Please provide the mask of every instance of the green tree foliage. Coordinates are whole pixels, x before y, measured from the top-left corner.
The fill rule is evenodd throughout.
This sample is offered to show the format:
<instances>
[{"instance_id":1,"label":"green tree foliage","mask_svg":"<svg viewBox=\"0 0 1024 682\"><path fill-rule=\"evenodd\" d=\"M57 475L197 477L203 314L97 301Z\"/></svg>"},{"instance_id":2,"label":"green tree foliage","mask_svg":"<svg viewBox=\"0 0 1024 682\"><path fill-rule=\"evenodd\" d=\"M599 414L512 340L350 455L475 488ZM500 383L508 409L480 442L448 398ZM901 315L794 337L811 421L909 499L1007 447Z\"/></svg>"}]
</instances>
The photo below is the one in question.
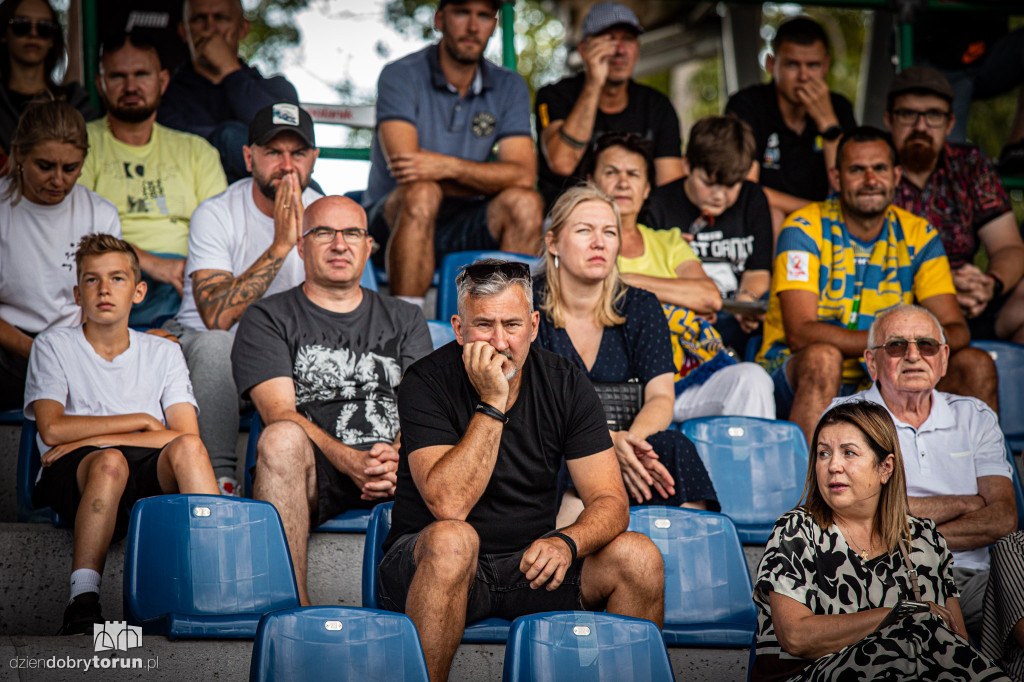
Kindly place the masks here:
<instances>
[{"instance_id":1,"label":"green tree foliage","mask_svg":"<svg viewBox=\"0 0 1024 682\"><path fill-rule=\"evenodd\" d=\"M301 37L294 21L294 15L309 6L311 0L259 0L254 6L252 2L244 2L246 14L251 23L249 35L240 44L240 54L246 62L255 61L272 71L277 69L286 49L298 45Z\"/></svg>"}]
</instances>

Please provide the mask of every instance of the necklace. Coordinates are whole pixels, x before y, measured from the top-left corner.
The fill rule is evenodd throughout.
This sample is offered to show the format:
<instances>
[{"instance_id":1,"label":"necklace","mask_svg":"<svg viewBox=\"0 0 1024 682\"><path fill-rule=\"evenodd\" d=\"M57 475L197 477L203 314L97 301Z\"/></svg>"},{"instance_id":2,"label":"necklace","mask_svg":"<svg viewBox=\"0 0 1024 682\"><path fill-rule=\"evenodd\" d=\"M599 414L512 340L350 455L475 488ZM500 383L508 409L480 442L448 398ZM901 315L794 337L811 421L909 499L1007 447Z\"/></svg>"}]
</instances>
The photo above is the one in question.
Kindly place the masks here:
<instances>
[{"instance_id":1,"label":"necklace","mask_svg":"<svg viewBox=\"0 0 1024 682\"><path fill-rule=\"evenodd\" d=\"M872 545L871 538L869 535L869 544L868 549L863 549L853 540L852 533L842 527L844 526L837 523L844 536L848 543L861 558L865 561L867 561L869 557L869 550Z\"/></svg>"}]
</instances>

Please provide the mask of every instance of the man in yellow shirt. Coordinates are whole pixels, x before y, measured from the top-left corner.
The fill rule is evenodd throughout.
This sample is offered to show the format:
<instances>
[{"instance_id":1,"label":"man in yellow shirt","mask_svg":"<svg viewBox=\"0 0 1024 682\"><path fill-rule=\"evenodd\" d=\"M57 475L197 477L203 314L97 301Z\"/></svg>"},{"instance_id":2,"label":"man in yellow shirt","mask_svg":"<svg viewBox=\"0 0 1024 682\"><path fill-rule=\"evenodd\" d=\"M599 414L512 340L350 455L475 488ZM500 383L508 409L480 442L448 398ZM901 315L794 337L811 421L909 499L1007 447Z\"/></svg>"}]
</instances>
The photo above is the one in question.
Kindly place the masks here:
<instances>
[{"instance_id":1,"label":"man in yellow shirt","mask_svg":"<svg viewBox=\"0 0 1024 682\"><path fill-rule=\"evenodd\" d=\"M117 205L125 239L134 246L151 289L145 300L134 308L129 322L134 326L149 326L156 317L175 313L180 305L190 218L198 203L225 190L227 186L217 151L207 142L198 136L165 128L156 123L156 112L170 76L161 66L158 50L135 37L121 36L102 45L96 83L108 115L88 125L90 148L79 182Z\"/></svg>"},{"instance_id":2,"label":"man in yellow shirt","mask_svg":"<svg viewBox=\"0 0 1024 682\"><path fill-rule=\"evenodd\" d=\"M941 323L952 353L947 374L938 389L952 393L975 396L997 409L995 366L987 353L969 347L970 335L957 303L950 268L937 231L923 219L891 205L902 172L888 134L867 126L849 131L838 144L837 167L829 170L831 183L840 196L807 206L787 217L778 240L764 338L758 361L771 373L776 385L776 404L779 416L798 423L810 440L819 417L835 396L852 394L870 382L859 360L867 344L867 330L878 313L900 304L916 303L931 311Z\"/></svg>"}]
</instances>

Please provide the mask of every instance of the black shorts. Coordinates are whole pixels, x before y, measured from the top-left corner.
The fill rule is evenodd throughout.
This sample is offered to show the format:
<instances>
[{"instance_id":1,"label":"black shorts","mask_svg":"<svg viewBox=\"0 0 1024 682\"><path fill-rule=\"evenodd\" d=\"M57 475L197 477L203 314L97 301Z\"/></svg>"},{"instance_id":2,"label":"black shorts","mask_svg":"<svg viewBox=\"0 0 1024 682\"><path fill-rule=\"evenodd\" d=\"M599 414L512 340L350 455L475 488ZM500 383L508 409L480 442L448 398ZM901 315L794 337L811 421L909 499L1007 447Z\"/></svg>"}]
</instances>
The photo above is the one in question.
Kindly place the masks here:
<instances>
[{"instance_id":1,"label":"black shorts","mask_svg":"<svg viewBox=\"0 0 1024 682\"><path fill-rule=\"evenodd\" d=\"M488 229L487 214L489 202L488 198L447 198L442 201L435 223L434 238L435 261L438 266L444 255L454 252L470 250L494 250L501 248ZM375 253L375 265L382 268L385 264L384 257L386 244L390 234L390 230L383 216L383 206L389 195L385 195L367 210L369 232L375 242L382 247Z\"/></svg>"},{"instance_id":2,"label":"black shorts","mask_svg":"<svg viewBox=\"0 0 1024 682\"><path fill-rule=\"evenodd\" d=\"M528 546L517 552L502 554L483 554L479 556L475 578L469 590L466 619L467 624L490 617L512 620L520 616L547 611L583 610L581 584L583 559L578 559L567 570L562 584L555 590L549 591L544 587L532 589L529 582L519 568L523 556ZM407 593L415 572L414 554L418 533L404 535L396 540L378 567L378 598L383 609L405 613ZM554 531L543 537L549 537Z\"/></svg>"},{"instance_id":3,"label":"black shorts","mask_svg":"<svg viewBox=\"0 0 1024 682\"><path fill-rule=\"evenodd\" d=\"M366 500L361 499L361 491L351 479L336 468L312 439L308 439L314 453L314 458L318 496L317 507L310 512L310 529L315 528L341 513L350 509L370 509L377 504L389 501L394 498L385 498ZM254 483L256 478L256 466L250 468L250 474Z\"/></svg>"},{"instance_id":4,"label":"black shorts","mask_svg":"<svg viewBox=\"0 0 1024 682\"><path fill-rule=\"evenodd\" d=\"M112 540L120 540L126 536L132 507L137 500L163 494L158 478L157 470L158 460L163 448L153 448L130 446L111 446L107 448L85 446L69 452L48 467L43 468L41 477L35 487L32 496L33 505L38 508L49 507L66 519L73 521L82 498L77 482L78 469L83 459L93 452L104 449L118 449L128 463L129 475L118 506L114 532Z\"/></svg>"}]
</instances>

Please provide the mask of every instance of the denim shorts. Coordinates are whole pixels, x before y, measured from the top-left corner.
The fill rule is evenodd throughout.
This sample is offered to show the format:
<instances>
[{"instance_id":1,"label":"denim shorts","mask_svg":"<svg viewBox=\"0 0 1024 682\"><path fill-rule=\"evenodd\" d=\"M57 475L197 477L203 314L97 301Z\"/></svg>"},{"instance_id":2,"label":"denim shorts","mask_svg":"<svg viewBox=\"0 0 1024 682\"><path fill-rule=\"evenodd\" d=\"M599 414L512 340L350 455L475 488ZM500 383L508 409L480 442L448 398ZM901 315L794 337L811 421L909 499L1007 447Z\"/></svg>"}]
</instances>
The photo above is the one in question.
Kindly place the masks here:
<instances>
[{"instance_id":1,"label":"denim shorts","mask_svg":"<svg viewBox=\"0 0 1024 682\"><path fill-rule=\"evenodd\" d=\"M793 356L790 356L770 374L774 387L774 394L777 419L783 420L787 419L792 408L795 396L794 390L789 382L786 372L786 367ZM842 383L837 397L844 397L852 395L859 391L860 385L856 383Z\"/></svg>"},{"instance_id":2,"label":"denim shorts","mask_svg":"<svg viewBox=\"0 0 1024 682\"><path fill-rule=\"evenodd\" d=\"M584 610L582 603L581 578L583 559L577 559L567 570L562 585L550 592L543 586L534 590L519 567L527 547L513 553L495 554L483 554L479 556L475 577L469 589L466 624L490 617L512 620L519 616L546 611ZM392 611L405 612L407 594L415 572L414 554L418 533L403 535L393 544L378 568L378 596L382 608Z\"/></svg>"}]
</instances>

